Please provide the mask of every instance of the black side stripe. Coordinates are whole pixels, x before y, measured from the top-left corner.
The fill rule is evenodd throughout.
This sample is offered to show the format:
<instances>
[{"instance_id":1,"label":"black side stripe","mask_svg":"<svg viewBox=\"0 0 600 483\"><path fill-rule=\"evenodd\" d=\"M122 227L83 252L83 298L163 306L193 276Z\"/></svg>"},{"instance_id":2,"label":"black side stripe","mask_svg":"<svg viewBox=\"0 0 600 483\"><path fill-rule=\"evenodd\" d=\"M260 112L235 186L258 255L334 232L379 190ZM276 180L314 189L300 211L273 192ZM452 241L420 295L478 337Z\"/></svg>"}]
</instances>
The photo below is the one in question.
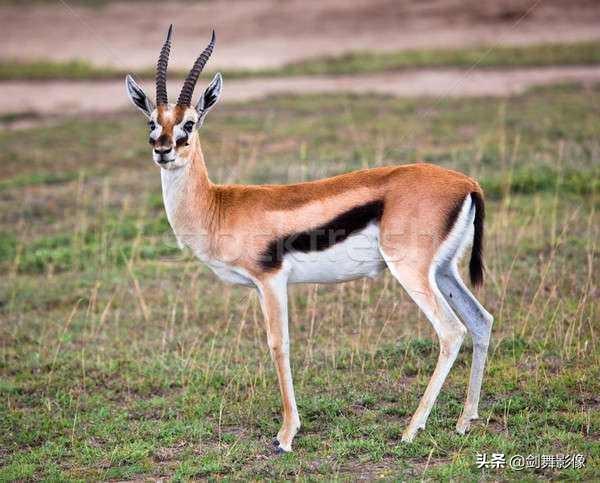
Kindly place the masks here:
<instances>
[{"instance_id":1,"label":"black side stripe","mask_svg":"<svg viewBox=\"0 0 600 483\"><path fill-rule=\"evenodd\" d=\"M352 234L363 229L370 223L374 221L379 222L383 213L384 204L382 200L376 200L353 208L337 216L330 221L313 229L284 236L271 241L265 251L261 254L260 265L264 270L273 270L280 268L284 255L291 252L300 252L323 251L338 243L342 242Z\"/></svg>"}]
</instances>

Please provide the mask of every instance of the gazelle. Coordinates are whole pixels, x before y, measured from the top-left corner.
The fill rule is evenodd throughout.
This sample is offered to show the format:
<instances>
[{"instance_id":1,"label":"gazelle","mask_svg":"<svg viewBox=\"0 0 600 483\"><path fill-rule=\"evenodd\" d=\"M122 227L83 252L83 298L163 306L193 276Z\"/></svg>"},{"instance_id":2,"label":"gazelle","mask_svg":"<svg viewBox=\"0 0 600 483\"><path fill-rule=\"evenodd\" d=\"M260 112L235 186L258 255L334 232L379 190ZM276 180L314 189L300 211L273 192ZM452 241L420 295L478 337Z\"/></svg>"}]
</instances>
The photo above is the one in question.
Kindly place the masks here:
<instances>
[{"instance_id":1,"label":"gazelle","mask_svg":"<svg viewBox=\"0 0 600 483\"><path fill-rule=\"evenodd\" d=\"M301 424L295 400L289 356L287 285L291 283L331 283L378 275L387 267L430 321L439 339L440 349L436 367L418 407L401 439L410 442L425 423L467 333L473 338L473 356L466 402L455 429L463 434L478 415L478 403L493 319L466 287L459 275L457 263L468 246L472 245L469 268L471 281L477 286L483 283L482 247L484 224L484 204L482 190L476 181L460 173L427 164L417 164L367 169L316 181L286 185L216 185L209 180L197 131L218 100L222 89L222 77L218 72L196 104L191 105L194 86L215 45L215 35L196 61L186 79L176 104L167 103L166 72L172 37L172 25L159 55L156 73L156 107L130 75L125 79L129 99L148 119L154 161L160 168L163 197L168 220L180 245L188 247L225 282L257 288L266 323L267 342L276 367L283 406L283 422L275 441L278 452L291 451L292 441Z\"/></svg>"}]
</instances>

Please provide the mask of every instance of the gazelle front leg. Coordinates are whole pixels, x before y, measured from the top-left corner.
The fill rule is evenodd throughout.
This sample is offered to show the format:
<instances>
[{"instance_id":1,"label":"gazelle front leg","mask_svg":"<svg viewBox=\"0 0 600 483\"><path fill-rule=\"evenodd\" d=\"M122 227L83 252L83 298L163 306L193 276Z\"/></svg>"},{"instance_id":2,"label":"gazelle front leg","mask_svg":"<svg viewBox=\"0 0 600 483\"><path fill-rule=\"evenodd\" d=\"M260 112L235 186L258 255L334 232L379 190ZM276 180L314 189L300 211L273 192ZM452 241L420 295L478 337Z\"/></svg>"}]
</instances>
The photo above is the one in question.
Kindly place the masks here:
<instances>
[{"instance_id":1,"label":"gazelle front leg","mask_svg":"<svg viewBox=\"0 0 600 483\"><path fill-rule=\"evenodd\" d=\"M268 343L271 355L276 367L283 406L283 420L281 428L278 433L276 443L278 452L287 452L291 451L292 440L300 427L300 422L295 399L289 356L289 337L287 299L287 278L284 273L280 273L258 283L259 294L263 313L265 318Z\"/></svg>"}]
</instances>

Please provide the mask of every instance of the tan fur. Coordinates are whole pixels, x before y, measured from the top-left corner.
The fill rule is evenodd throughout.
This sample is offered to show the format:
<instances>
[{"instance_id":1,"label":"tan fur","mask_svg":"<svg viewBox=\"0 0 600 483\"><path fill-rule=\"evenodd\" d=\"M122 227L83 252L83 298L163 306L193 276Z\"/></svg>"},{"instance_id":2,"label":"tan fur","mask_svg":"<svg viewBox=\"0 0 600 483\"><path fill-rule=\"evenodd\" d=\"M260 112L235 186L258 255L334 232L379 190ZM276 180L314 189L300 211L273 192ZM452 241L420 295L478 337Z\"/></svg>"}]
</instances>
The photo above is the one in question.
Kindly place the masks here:
<instances>
[{"instance_id":1,"label":"tan fur","mask_svg":"<svg viewBox=\"0 0 600 483\"><path fill-rule=\"evenodd\" d=\"M295 400L290 364L287 307L287 286L289 274L284 267L265 269L260 261L272 240L313 229L326 224L342 213L374 201L383 201L383 212L379 223L378 244L385 263L432 323L440 341L440 354L436 368L418 408L403 435L403 441L410 441L424 425L445 379L455 359L467 330L446 302L435 281L436 257L448 241L448 221L460 206L464 207L470 193L482 193L476 180L457 172L428 164L417 164L361 170L318 181L285 185L216 185L209 180L198 135L194 131L187 146L176 147L178 165L162 168L163 192L168 219L179 240L190 248L225 280L252 285L258 289L265 319L269 348L276 367L283 406L283 422L276 439L280 450L291 451L292 441L301 424ZM469 401L457 426L460 433L467 430L471 420L477 418L477 405L487 348L478 350L473 367L469 389ZM166 141L172 140L174 127L193 114L183 109L168 109L158 114ZM479 305L490 331L492 317ZM465 237L464 221L459 236ZM464 288L463 297L473 297Z\"/></svg>"},{"instance_id":2,"label":"tan fur","mask_svg":"<svg viewBox=\"0 0 600 483\"><path fill-rule=\"evenodd\" d=\"M132 103L150 119L153 160L160 166L163 197L168 220L181 245L186 245L224 281L256 287L265 319L269 349L276 368L283 406L283 420L276 441L279 451L291 451L293 438L301 425L295 399L290 361L287 290L288 283L313 282L326 283L376 275L386 266L431 322L440 342L440 351L436 367L418 407L403 435L403 441L411 441L419 429L423 428L441 388L455 360L468 330L475 344L467 399L456 429L463 434L477 415L480 389L493 319L466 288L458 274L457 262L466 244L473 241L480 281L482 276L481 243L483 232L483 205L481 189L476 181L460 173L428 164L417 164L361 170L318 181L286 185L215 185L209 180L197 131L207 113L218 100L222 84L221 74L217 74L196 108L164 103L164 97L155 111L148 112L151 104L130 75L126 79L126 88ZM290 241L289 236L304 233L293 249L310 250L305 240L324 227L347 232L335 244L322 238L314 260L304 257L299 251L285 260L264 260L266 254L272 255L282 240ZM199 73L212 52L216 35L212 39L193 69ZM186 85L185 104L189 104L194 85ZM353 249L362 249L366 258L353 257ZM172 31L171 25L163 51L168 49ZM332 260L325 257L340 252L341 256ZM165 57L158 64L167 67ZM164 80L164 70L158 73Z\"/></svg>"},{"instance_id":3,"label":"tan fur","mask_svg":"<svg viewBox=\"0 0 600 483\"><path fill-rule=\"evenodd\" d=\"M188 108L182 106L176 105L172 108L167 105L159 105L157 108L157 122L162 126L163 130L162 132L172 137L173 133L173 127L182 121Z\"/></svg>"},{"instance_id":4,"label":"tan fur","mask_svg":"<svg viewBox=\"0 0 600 483\"><path fill-rule=\"evenodd\" d=\"M166 105L159 105L157 108L157 122L162 128L160 135L153 144L156 149L167 147L175 146L174 133L174 127L178 124L182 122L186 113L187 109L186 107L176 105L173 109Z\"/></svg>"},{"instance_id":5,"label":"tan fur","mask_svg":"<svg viewBox=\"0 0 600 483\"><path fill-rule=\"evenodd\" d=\"M214 246L210 255L227 260L235 258L237 263L257 278L268 276L257 262L271 240L284 235L307 230L325 223L341 213L361 204L380 199L384 200L384 211L381 223L382 248L392 256L401 254L395 252L399 246L404 250L416 245L423 257L422 243L428 244L427 259L422 260L423 266L428 265L444 237L443 228L450 211L472 191L482 192L476 181L460 173L429 164L417 164L361 170L317 181L286 185L215 185L209 181L199 141L195 133L189 145L178 154L190 158L190 176L189 183L191 195L182 202L173 226L175 232L188 233L199 227L210 241L229 237L232 246Z\"/></svg>"}]
</instances>

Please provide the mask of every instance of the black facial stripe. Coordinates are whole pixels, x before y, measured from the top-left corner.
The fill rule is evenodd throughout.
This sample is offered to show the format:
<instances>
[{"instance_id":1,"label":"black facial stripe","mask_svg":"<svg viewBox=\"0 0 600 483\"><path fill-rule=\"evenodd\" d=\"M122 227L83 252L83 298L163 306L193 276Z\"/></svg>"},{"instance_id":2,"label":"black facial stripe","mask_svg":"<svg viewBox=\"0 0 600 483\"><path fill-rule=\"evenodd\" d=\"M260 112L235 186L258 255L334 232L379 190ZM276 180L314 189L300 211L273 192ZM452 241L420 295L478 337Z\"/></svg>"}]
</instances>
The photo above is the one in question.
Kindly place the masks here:
<instances>
[{"instance_id":1,"label":"black facial stripe","mask_svg":"<svg viewBox=\"0 0 600 483\"><path fill-rule=\"evenodd\" d=\"M343 241L352 234L364 228L371 222L381 220L384 204L382 200L377 200L353 208L339 215L327 223L313 229L280 237L270 242L267 248L261 255L260 265L265 271L279 268L285 253L300 252L323 251L334 245Z\"/></svg>"},{"instance_id":2,"label":"black facial stripe","mask_svg":"<svg viewBox=\"0 0 600 483\"><path fill-rule=\"evenodd\" d=\"M181 137L176 140L176 144L178 147L182 145L184 145L188 143L188 136L186 135L182 137Z\"/></svg>"}]
</instances>

